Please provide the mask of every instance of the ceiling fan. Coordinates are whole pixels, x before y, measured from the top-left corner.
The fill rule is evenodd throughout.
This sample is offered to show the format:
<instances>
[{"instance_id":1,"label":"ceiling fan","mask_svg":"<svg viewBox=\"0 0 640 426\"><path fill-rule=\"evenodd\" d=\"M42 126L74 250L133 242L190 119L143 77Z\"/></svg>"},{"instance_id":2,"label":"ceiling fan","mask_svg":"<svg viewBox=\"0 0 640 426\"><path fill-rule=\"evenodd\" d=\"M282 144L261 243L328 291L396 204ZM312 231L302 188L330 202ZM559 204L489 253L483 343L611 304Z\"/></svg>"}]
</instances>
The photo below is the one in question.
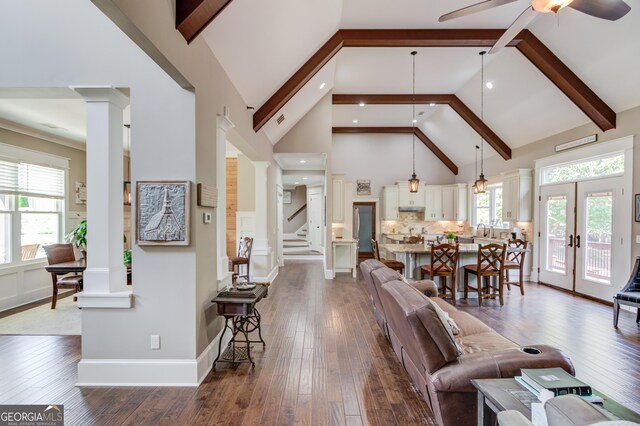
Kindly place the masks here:
<instances>
[{"instance_id":1,"label":"ceiling fan","mask_svg":"<svg viewBox=\"0 0 640 426\"><path fill-rule=\"evenodd\" d=\"M631 7L622 0L531 0L531 6L528 6L503 34L489 51L490 54L498 52L503 48L522 30L541 13L556 13L565 7L569 7L591 16L607 20L614 21L620 19L630 11ZM476 13L506 4L514 2L519 0L487 0L443 15L439 18L439 22L442 22Z\"/></svg>"}]
</instances>

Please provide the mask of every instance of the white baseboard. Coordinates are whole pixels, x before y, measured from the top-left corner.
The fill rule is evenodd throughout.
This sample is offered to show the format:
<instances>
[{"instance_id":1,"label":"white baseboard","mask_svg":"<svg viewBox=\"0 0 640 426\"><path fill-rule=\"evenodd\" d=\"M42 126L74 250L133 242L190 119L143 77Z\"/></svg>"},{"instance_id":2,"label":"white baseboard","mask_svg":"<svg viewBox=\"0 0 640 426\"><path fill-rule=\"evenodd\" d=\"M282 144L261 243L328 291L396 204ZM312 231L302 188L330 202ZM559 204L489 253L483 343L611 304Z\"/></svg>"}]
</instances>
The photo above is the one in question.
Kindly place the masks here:
<instances>
[{"instance_id":1,"label":"white baseboard","mask_svg":"<svg viewBox=\"0 0 640 426\"><path fill-rule=\"evenodd\" d=\"M324 272L325 279L333 279L334 277L334 275L333 270L329 269L325 269Z\"/></svg>"},{"instance_id":2,"label":"white baseboard","mask_svg":"<svg viewBox=\"0 0 640 426\"><path fill-rule=\"evenodd\" d=\"M211 370L213 362L218 355L219 342L222 334L222 330L196 359L198 374L198 384L201 384ZM228 332L225 335L220 348L224 351L232 337L232 333Z\"/></svg>"},{"instance_id":3,"label":"white baseboard","mask_svg":"<svg viewBox=\"0 0 640 426\"><path fill-rule=\"evenodd\" d=\"M270 272L266 277L260 276L252 276L252 280L258 282L273 282L277 276L279 271L279 267L277 264Z\"/></svg>"},{"instance_id":4,"label":"white baseboard","mask_svg":"<svg viewBox=\"0 0 640 426\"><path fill-rule=\"evenodd\" d=\"M305 260L316 261L322 261L323 257L321 254L311 255L307 254L301 255L303 254L289 253L285 253L283 257L284 262L289 261Z\"/></svg>"}]
</instances>

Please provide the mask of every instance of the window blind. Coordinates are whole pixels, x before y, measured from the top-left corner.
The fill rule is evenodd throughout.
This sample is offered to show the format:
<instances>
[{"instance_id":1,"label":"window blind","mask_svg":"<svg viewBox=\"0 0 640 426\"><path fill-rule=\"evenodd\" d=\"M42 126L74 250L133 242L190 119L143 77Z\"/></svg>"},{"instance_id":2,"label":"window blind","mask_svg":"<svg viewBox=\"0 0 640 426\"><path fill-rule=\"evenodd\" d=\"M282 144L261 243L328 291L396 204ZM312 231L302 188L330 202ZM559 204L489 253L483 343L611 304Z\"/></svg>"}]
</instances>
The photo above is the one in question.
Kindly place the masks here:
<instances>
[{"instance_id":1,"label":"window blind","mask_svg":"<svg viewBox=\"0 0 640 426\"><path fill-rule=\"evenodd\" d=\"M7 193L19 194L27 196L42 196L56 198L64 198L65 190L65 175L64 170L49 167L26 163L16 163L0 160L0 192Z\"/></svg>"}]
</instances>

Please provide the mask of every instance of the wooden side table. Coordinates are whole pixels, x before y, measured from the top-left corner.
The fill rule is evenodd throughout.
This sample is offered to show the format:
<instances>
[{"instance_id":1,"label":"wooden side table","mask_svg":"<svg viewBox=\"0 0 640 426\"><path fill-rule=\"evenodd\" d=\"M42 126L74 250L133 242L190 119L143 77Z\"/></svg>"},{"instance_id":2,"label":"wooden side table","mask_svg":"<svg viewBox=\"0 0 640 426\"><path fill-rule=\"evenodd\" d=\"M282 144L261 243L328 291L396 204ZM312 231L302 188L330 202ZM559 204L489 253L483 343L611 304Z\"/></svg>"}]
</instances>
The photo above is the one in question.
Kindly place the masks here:
<instances>
[{"instance_id":1,"label":"wooden side table","mask_svg":"<svg viewBox=\"0 0 640 426\"><path fill-rule=\"evenodd\" d=\"M266 344L261 335L261 316L255 305L269 294L267 285L259 284L252 291L223 290L211 301L217 304L218 315L224 316L225 320L224 328L219 341L219 349L217 358L213 363L213 369L218 362L226 362L234 364L249 363L255 368L255 363L251 356L251 343L262 343L264 349ZM222 341L228 329L232 333L231 340L228 344L226 350L222 352ZM249 334L258 331L259 340L249 340ZM242 334L239 341L238 334ZM237 342L243 345L236 346Z\"/></svg>"}]
</instances>

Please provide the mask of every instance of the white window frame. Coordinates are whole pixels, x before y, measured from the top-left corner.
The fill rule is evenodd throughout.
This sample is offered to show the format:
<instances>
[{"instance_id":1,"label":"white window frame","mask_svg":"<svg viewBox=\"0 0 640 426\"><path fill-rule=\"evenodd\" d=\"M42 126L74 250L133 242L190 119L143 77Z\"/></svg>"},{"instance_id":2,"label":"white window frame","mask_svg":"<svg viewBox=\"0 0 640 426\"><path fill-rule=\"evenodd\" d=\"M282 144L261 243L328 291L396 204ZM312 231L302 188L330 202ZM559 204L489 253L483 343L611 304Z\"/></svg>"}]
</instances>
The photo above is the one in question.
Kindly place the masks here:
<instances>
[{"instance_id":1,"label":"white window frame","mask_svg":"<svg viewBox=\"0 0 640 426\"><path fill-rule=\"evenodd\" d=\"M487 190L490 194L489 213L490 217L495 217L496 204L495 203L495 191L498 187L502 188L502 182L495 180L496 181L490 180L490 182L487 186ZM477 227L479 223L478 222L476 198L476 194L471 193L471 215L472 219L471 223L473 227ZM497 225L486 224L487 227L495 226L500 227L502 226L503 222L501 222ZM470 184L470 188L471 186L474 184Z\"/></svg>"},{"instance_id":2,"label":"white window frame","mask_svg":"<svg viewBox=\"0 0 640 426\"><path fill-rule=\"evenodd\" d=\"M68 195L69 159L67 158L23 148L8 144L0 143L0 159L15 162L20 162L64 170L64 198L60 200L61 208L59 211L42 213L55 213L59 215L58 226L58 234L61 238L64 235L66 218L68 209ZM1 211L11 215L11 261L0 265L0 270L13 268L21 265L46 262L46 259L41 259L22 260L21 245L21 213L18 204L18 199L19 195L15 194L11 211ZM41 212L28 212L31 213L39 213Z\"/></svg>"}]
</instances>

